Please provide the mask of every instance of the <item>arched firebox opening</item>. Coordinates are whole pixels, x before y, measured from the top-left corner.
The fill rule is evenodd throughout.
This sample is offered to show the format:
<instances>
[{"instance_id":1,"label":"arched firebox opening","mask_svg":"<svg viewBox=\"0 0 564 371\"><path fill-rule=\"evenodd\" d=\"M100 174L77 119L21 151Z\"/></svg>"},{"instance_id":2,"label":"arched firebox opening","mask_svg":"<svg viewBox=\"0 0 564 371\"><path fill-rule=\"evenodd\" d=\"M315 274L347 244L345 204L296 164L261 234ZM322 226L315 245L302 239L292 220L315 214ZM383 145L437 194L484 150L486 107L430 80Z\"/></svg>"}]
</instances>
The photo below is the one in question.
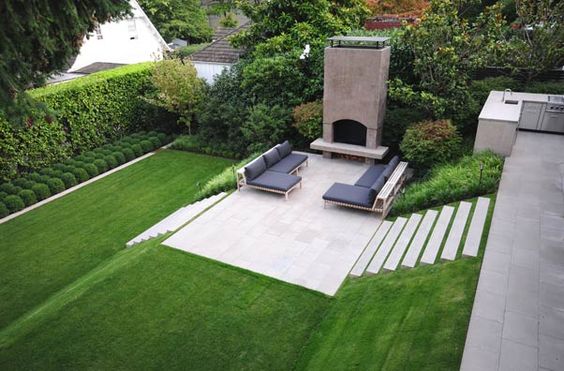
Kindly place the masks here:
<instances>
[{"instance_id":1,"label":"arched firebox opening","mask_svg":"<svg viewBox=\"0 0 564 371\"><path fill-rule=\"evenodd\" d=\"M333 138L334 142L344 143L356 145L366 146L366 142L367 130L366 126L356 121L352 120L338 120L333 125Z\"/></svg>"}]
</instances>

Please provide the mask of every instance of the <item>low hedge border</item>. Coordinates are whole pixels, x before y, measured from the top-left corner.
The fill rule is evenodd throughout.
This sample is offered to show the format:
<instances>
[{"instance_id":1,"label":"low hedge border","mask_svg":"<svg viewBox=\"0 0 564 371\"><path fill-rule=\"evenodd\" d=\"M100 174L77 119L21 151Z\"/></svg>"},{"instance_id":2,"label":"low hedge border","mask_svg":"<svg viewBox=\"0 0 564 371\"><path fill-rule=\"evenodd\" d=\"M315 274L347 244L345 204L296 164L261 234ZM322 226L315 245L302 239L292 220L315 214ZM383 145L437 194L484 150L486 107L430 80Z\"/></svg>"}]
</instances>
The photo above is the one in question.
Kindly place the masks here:
<instances>
[{"instance_id":1,"label":"low hedge border","mask_svg":"<svg viewBox=\"0 0 564 371\"><path fill-rule=\"evenodd\" d=\"M41 169L37 172L30 173L6 183L0 184L0 218L4 218L10 214L17 212L36 203L93 178L156 149L170 142L172 138L163 133L151 131L135 133L119 140L112 144L108 144L91 151L76 156L61 163L54 164L49 167Z\"/></svg>"}]
</instances>

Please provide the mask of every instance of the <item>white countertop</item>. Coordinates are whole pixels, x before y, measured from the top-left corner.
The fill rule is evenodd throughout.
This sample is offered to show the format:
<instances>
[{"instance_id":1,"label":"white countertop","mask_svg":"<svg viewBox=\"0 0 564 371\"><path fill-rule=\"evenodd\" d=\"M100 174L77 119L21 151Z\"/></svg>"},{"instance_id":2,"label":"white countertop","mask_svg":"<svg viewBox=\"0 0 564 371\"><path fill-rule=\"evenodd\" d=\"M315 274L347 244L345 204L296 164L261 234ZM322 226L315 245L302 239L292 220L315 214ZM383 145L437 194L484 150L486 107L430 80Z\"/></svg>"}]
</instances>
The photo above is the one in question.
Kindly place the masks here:
<instances>
[{"instance_id":1,"label":"white countertop","mask_svg":"<svg viewBox=\"0 0 564 371\"><path fill-rule=\"evenodd\" d=\"M515 92L507 92L505 95L505 100L515 100L519 102L516 104L506 104L503 100L503 91L491 91L485 103L479 116L479 119L512 122L518 123L521 115L522 104L524 101L546 103L548 100L548 94L539 94Z\"/></svg>"}]
</instances>

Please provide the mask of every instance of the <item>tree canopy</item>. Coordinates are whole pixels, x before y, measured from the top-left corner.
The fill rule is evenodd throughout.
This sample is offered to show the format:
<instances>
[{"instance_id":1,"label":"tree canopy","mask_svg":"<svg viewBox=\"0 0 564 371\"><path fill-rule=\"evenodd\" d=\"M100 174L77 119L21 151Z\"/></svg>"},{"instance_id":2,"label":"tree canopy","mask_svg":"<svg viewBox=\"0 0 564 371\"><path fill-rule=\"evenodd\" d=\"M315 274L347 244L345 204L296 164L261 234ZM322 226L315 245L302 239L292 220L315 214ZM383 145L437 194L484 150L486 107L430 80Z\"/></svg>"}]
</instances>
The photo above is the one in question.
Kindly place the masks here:
<instances>
[{"instance_id":1,"label":"tree canopy","mask_svg":"<svg viewBox=\"0 0 564 371\"><path fill-rule=\"evenodd\" d=\"M2 0L0 4L0 108L11 104L21 91L33 84L41 82L52 73L64 69L70 58L78 53L84 36L87 32L92 31L97 24L105 22L115 17L120 17L128 14L130 7L128 0L84 0L78 1L46 0L37 0L29 2L24 2L20 0Z\"/></svg>"}]
</instances>

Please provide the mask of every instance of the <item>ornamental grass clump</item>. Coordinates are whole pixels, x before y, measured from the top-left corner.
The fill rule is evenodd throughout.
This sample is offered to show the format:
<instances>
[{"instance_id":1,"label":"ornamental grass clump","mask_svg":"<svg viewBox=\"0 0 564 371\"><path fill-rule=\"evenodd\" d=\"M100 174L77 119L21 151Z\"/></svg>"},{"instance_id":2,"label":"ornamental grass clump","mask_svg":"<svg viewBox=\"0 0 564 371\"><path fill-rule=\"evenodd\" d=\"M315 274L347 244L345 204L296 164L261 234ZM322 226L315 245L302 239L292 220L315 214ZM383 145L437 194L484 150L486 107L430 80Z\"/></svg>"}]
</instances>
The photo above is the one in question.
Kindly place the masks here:
<instances>
[{"instance_id":1,"label":"ornamental grass clump","mask_svg":"<svg viewBox=\"0 0 564 371\"><path fill-rule=\"evenodd\" d=\"M462 149L461 144L463 140L450 120L437 120L435 121L423 121L407 129L400 146L401 151L406 159L410 164L410 166L418 170L430 169L433 165L449 162L460 156Z\"/></svg>"}]
</instances>

